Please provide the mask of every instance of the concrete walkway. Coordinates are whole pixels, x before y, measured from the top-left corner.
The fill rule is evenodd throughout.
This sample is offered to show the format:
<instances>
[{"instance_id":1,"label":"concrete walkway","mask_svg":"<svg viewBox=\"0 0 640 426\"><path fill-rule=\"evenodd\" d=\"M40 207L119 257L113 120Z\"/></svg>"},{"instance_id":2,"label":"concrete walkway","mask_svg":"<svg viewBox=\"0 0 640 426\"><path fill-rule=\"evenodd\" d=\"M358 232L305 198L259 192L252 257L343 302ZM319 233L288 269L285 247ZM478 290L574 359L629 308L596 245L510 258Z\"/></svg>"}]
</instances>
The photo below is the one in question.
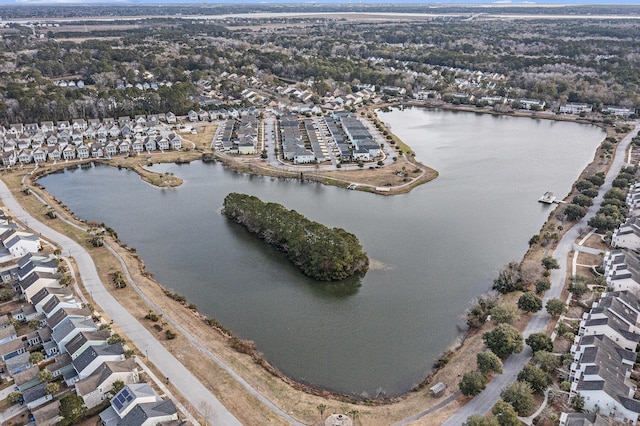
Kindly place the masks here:
<instances>
[{"instance_id":1,"label":"concrete walkway","mask_svg":"<svg viewBox=\"0 0 640 426\"><path fill-rule=\"evenodd\" d=\"M45 225L28 214L13 197L4 182L0 181L0 199L16 219L27 224L33 231L58 244L63 251L74 258L85 287L102 310L118 324L128 338L139 348L147 351L154 364L162 373L171 378L171 383L185 398L191 402L194 409L204 416L199 407L213 407L213 411L207 414L208 423L223 425L237 425L241 424L198 379L194 376L168 351L127 311L117 302L104 286L99 277L92 259L83 247L69 238Z\"/></svg>"}]
</instances>

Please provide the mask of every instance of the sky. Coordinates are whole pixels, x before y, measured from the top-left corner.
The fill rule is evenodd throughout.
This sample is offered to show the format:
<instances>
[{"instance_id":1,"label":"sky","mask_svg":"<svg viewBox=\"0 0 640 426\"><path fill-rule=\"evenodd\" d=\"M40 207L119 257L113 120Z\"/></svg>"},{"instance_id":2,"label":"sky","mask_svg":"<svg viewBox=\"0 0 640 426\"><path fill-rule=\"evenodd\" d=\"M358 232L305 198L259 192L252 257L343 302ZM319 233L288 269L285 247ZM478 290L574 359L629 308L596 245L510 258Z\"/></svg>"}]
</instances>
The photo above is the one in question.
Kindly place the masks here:
<instances>
[{"instance_id":1,"label":"sky","mask_svg":"<svg viewBox=\"0 0 640 426\"><path fill-rule=\"evenodd\" d=\"M111 4L115 5L126 4L138 4L151 3L155 4L164 3L191 3L200 4L207 3L211 4L220 3L259 3L266 4L271 3L275 4L282 3L349 3L349 0L315 0L311 1L291 0L181 0L0 0L0 5L12 5L47 4L56 5L79 4L85 5L98 4ZM640 5L640 0L496 0L492 1L488 0L441 0L437 1L411 0L356 0L360 3L374 4L377 3L421 3L444 4L448 5L453 4L534 4L568 4L575 5L579 4L592 5L611 5L615 4L636 5Z\"/></svg>"}]
</instances>

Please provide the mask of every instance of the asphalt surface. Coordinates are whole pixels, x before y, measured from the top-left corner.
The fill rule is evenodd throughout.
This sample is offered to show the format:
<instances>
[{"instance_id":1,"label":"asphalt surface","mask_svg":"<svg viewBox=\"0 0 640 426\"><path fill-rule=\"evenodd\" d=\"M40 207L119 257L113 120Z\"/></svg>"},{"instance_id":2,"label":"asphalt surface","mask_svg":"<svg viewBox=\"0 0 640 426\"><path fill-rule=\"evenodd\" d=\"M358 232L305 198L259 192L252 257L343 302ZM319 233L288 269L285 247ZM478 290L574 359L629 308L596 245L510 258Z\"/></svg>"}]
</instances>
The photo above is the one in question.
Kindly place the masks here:
<instances>
[{"instance_id":1,"label":"asphalt surface","mask_svg":"<svg viewBox=\"0 0 640 426\"><path fill-rule=\"evenodd\" d=\"M626 159L625 152L632 138L638 133L640 121L634 122L635 130L618 143L613 161L605 180L599 191L599 195L594 198L594 204L588 209L587 214L563 235L552 255L562 267L557 270L552 270L550 278L551 288L544 294L543 305L552 298L559 298L564 287L566 271L569 256L573 249L573 243L589 228L587 223L589 219L594 216L603 200L603 195L612 187L612 183L622 167L626 165ZM517 378L519 372L529 360L532 355L530 348L526 344L523 352L510 356L503 365L503 375L496 375L484 391L461 408L442 425L447 426L458 426L464 423L469 416L474 414L483 415L487 414L500 397L500 392ZM551 318L544 308L533 315L523 333L525 338L533 333L544 332Z\"/></svg>"},{"instance_id":2,"label":"asphalt surface","mask_svg":"<svg viewBox=\"0 0 640 426\"><path fill-rule=\"evenodd\" d=\"M28 214L18 203L8 189L4 182L0 181L0 198L4 204L10 211L12 216L29 226L33 231L57 243L65 256L70 256L74 258L86 289L92 296L92 298L100 307L123 331L130 340L139 348L146 351L151 361L170 382L190 403L202 416L206 410L209 424L224 425L242 425L222 404L219 400L168 351L127 311L117 302L100 281L94 262L86 251L76 242L45 225Z\"/></svg>"}]
</instances>

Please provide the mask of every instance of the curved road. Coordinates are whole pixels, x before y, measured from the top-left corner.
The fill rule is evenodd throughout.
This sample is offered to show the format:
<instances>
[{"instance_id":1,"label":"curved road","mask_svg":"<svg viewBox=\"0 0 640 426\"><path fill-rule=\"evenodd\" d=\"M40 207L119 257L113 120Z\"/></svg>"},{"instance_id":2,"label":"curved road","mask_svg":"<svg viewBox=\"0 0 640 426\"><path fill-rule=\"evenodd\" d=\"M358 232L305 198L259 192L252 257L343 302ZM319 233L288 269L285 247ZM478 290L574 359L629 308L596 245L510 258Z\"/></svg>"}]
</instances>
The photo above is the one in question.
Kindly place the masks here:
<instances>
[{"instance_id":1,"label":"curved road","mask_svg":"<svg viewBox=\"0 0 640 426\"><path fill-rule=\"evenodd\" d=\"M114 320L132 342L139 348L144 348L155 365L165 376L170 378L172 384L191 404L202 416L202 411L208 411L208 424L225 425L242 425L219 401L216 397L168 351L127 311L120 305L106 289L100 279L92 259L84 248L66 236L48 227L28 214L19 204L10 192L5 183L0 180L0 198L13 216L24 223L28 223L29 228L60 245L63 253L67 253L75 259L81 277L87 290L105 313Z\"/></svg>"},{"instance_id":2,"label":"curved road","mask_svg":"<svg viewBox=\"0 0 640 426\"><path fill-rule=\"evenodd\" d=\"M603 200L603 195L612 187L612 183L622 167L626 164L625 152L633 137L638 133L640 121L634 121L635 129L618 144L610 169L606 176L605 183L601 186L598 196L594 198L594 204L588 209L587 214L564 234L553 253L553 257L560 263L561 269L552 271L550 276L551 288L544 294L543 305L551 298L559 298L564 287L566 274L565 268L568 263L569 256L573 249L573 244L588 227L587 222L598 210ZM530 348L526 344L523 352L510 356L504 364L502 375L496 375L483 392L470 401L446 421L442 426L457 426L463 424L469 416L474 414L485 415L500 398L500 392L516 379L519 372L532 356ZM544 332L551 318L544 308L532 316L523 334L525 338L532 333Z\"/></svg>"}]
</instances>

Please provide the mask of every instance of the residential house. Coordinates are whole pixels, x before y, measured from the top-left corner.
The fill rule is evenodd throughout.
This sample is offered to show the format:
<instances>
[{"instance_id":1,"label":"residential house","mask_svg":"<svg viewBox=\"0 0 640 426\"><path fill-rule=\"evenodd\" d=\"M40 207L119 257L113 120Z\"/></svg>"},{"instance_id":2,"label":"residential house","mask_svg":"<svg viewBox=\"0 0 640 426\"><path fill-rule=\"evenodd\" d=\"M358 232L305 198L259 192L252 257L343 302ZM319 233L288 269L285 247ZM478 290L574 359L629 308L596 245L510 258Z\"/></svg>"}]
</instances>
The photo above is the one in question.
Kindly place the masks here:
<instances>
[{"instance_id":1,"label":"residential house","mask_svg":"<svg viewBox=\"0 0 640 426\"><path fill-rule=\"evenodd\" d=\"M158 140L157 138L157 148L160 150L164 151L169 150L170 146L169 142L166 138L162 137L161 136Z\"/></svg>"},{"instance_id":2,"label":"residential house","mask_svg":"<svg viewBox=\"0 0 640 426\"><path fill-rule=\"evenodd\" d=\"M72 361L73 366L77 373L79 380L81 380L89 376L103 363L107 361L124 361L125 357L121 342L109 345L93 346L88 347L85 351Z\"/></svg>"},{"instance_id":3,"label":"residential house","mask_svg":"<svg viewBox=\"0 0 640 426\"><path fill-rule=\"evenodd\" d=\"M5 360L5 369L10 375L14 375L31 367L32 365L30 358L30 353L25 351L25 352L18 355L9 359Z\"/></svg>"},{"instance_id":4,"label":"residential house","mask_svg":"<svg viewBox=\"0 0 640 426\"><path fill-rule=\"evenodd\" d=\"M33 151L30 149L22 149L18 154L18 160L20 163L27 164L33 162Z\"/></svg>"},{"instance_id":5,"label":"residential house","mask_svg":"<svg viewBox=\"0 0 640 426\"><path fill-rule=\"evenodd\" d=\"M94 158L101 158L104 156L104 152L102 143L97 142L92 144L91 145L91 157Z\"/></svg>"},{"instance_id":6,"label":"residential house","mask_svg":"<svg viewBox=\"0 0 640 426\"><path fill-rule=\"evenodd\" d=\"M47 323L54 333L57 327L64 323L72 318L83 319L91 319L91 312L89 308L61 308L47 318Z\"/></svg>"},{"instance_id":7,"label":"residential house","mask_svg":"<svg viewBox=\"0 0 640 426\"><path fill-rule=\"evenodd\" d=\"M64 418L60 414L60 401L56 400L41 406L31 411L34 421L37 426L54 426L59 424Z\"/></svg>"},{"instance_id":8,"label":"residential house","mask_svg":"<svg viewBox=\"0 0 640 426\"><path fill-rule=\"evenodd\" d=\"M26 390L22 394L23 398L26 405L29 410L35 409L40 406L53 399L52 395L46 393L45 389L48 383L41 383L41 384Z\"/></svg>"},{"instance_id":9,"label":"residential house","mask_svg":"<svg viewBox=\"0 0 640 426\"><path fill-rule=\"evenodd\" d=\"M196 111L192 110L191 109L188 113L188 119L190 122L194 122L198 121L198 114Z\"/></svg>"},{"instance_id":10,"label":"residential house","mask_svg":"<svg viewBox=\"0 0 640 426\"><path fill-rule=\"evenodd\" d=\"M607 285L616 290L630 290L634 291L640 288L640 256L630 251L624 250L616 250L605 254L604 262L605 268L604 274Z\"/></svg>"},{"instance_id":11,"label":"residential house","mask_svg":"<svg viewBox=\"0 0 640 426\"><path fill-rule=\"evenodd\" d=\"M0 329L0 345L17 339L17 334L14 326L12 324Z\"/></svg>"},{"instance_id":12,"label":"residential house","mask_svg":"<svg viewBox=\"0 0 640 426\"><path fill-rule=\"evenodd\" d=\"M38 366L34 366L26 370L18 373L13 376L15 386L18 387L18 391L23 392L28 389L32 388L41 383L39 376L40 370Z\"/></svg>"},{"instance_id":13,"label":"residential house","mask_svg":"<svg viewBox=\"0 0 640 426\"><path fill-rule=\"evenodd\" d=\"M0 345L0 357L2 361L6 361L18 355L26 353L26 346L25 342L20 339L16 339Z\"/></svg>"},{"instance_id":14,"label":"residential house","mask_svg":"<svg viewBox=\"0 0 640 426\"><path fill-rule=\"evenodd\" d=\"M134 150L132 151L138 154L142 153L144 150L144 144L142 140L138 138L135 138L131 145L131 149Z\"/></svg>"},{"instance_id":15,"label":"residential house","mask_svg":"<svg viewBox=\"0 0 640 426\"><path fill-rule=\"evenodd\" d=\"M66 343L65 348L73 360L85 351L89 346L100 345L106 345L111 333L107 330L100 330L98 331L82 331Z\"/></svg>"},{"instance_id":16,"label":"residential house","mask_svg":"<svg viewBox=\"0 0 640 426\"><path fill-rule=\"evenodd\" d=\"M130 148L131 148L131 144L129 140L122 140L118 145L118 152L121 154L125 154L125 155L129 154Z\"/></svg>"},{"instance_id":17,"label":"residential house","mask_svg":"<svg viewBox=\"0 0 640 426\"><path fill-rule=\"evenodd\" d=\"M80 309L83 305L72 297L60 297L57 295L53 295L42 307L44 314L48 317L50 317L57 313L61 309L69 308Z\"/></svg>"},{"instance_id":18,"label":"residential house","mask_svg":"<svg viewBox=\"0 0 640 426\"><path fill-rule=\"evenodd\" d=\"M27 342L29 346L34 346L40 344L44 344L52 341L52 330L47 325L42 327L27 334Z\"/></svg>"},{"instance_id":19,"label":"residential house","mask_svg":"<svg viewBox=\"0 0 640 426\"><path fill-rule=\"evenodd\" d=\"M60 376L64 378L66 384L70 386L74 384L77 378L77 374L74 369L72 363L70 356L66 353L61 353L63 354L55 355L54 362L45 366L45 369L51 372L54 378Z\"/></svg>"},{"instance_id":20,"label":"residential house","mask_svg":"<svg viewBox=\"0 0 640 426\"><path fill-rule=\"evenodd\" d=\"M563 412L560 416L559 422L559 426L610 426L610 423L601 416L596 413L567 413Z\"/></svg>"},{"instance_id":21,"label":"residential house","mask_svg":"<svg viewBox=\"0 0 640 426\"><path fill-rule=\"evenodd\" d=\"M640 250L640 216L635 216L630 218L624 223L619 226L613 233L611 246L619 248L625 248L636 251Z\"/></svg>"},{"instance_id":22,"label":"residential house","mask_svg":"<svg viewBox=\"0 0 640 426\"><path fill-rule=\"evenodd\" d=\"M571 366L571 383L570 397L579 394L584 398L584 410L599 413L606 416L611 415L616 420L637 423L640 412L640 401L633 398L636 388L629 378L637 355L634 351L629 351L622 348L609 338L602 336L584 336L576 338L576 344L570 349L574 356L574 362Z\"/></svg>"},{"instance_id":23,"label":"residential house","mask_svg":"<svg viewBox=\"0 0 640 426\"><path fill-rule=\"evenodd\" d=\"M0 234L0 239L5 248L9 251L13 259L20 258L29 253L35 253L42 249L41 243L39 237L31 233L14 229L10 229Z\"/></svg>"},{"instance_id":24,"label":"residential house","mask_svg":"<svg viewBox=\"0 0 640 426\"><path fill-rule=\"evenodd\" d=\"M132 358L127 360L114 362L108 361L103 363L89 376L75 383L76 393L82 398L88 410L100 404L110 396L114 382L120 381L127 385L139 382L139 376L136 362Z\"/></svg>"},{"instance_id":25,"label":"residential house","mask_svg":"<svg viewBox=\"0 0 640 426\"><path fill-rule=\"evenodd\" d=\"M64 160L72 160L76 158L76 150L73 146L69 145L62 150L62 156Z\"/></svg>"},{"instance_id":26,"label":"residential house","mask_svg":"<svg viewBox=\"0 0 640 426\"><path fill-rule=\"evenodd\" d=\"M72 290L67 287L44 287L39 291L32 297L31 302L39 313L43 313L43 307L53 296L57 296L62 299L75 300L75 297Z\"/></svg>"},{"instance_id":27,"label":"residential house","mask_svg":"<svg viewBox=\"0 0 640 426\"><path fill-rule=\"evenodd\" d=\"M26 304L17 309L11 311L12 318L19 321L23 322L27 322L36 319L40 320L45 317L37 312L32 304Z\"/></svg>"},{"instance_id":28,"label":"residential house","mask_svg":"<svg viewBox=\"0 0 640 426\"><path fill-rule=\"evenodd\" d=\"M592 112L592 105L583 103L567 103L559 106L559 113L575 114L586 113Z\"/></svg>"},{"instance_id":29,"label":"residential house","mask_svg":"<svg viewBox=\"0 0 640 426\"><path fill-rule=\"evenodd\" d=\"M47 155L48 151L42 148L36 148L32 153L33 157L33 161L37 163L44 162L46 162L47 158Z\"/></svg>"},{"instance_id":30,"label":"residential house","mask_svg":"<svg viewBox=\"0 0 640 426\"><path fill-rule=\"evenodd\" d=\"M130 384L126 386L111 399L111 406L99 414L104 426L143 426L154 425L166 421L177 420L177 411L172 401L168 399L163 401L147 382L146 383Z\"/></svg>"},{"instance_id":31,"label":"residential house","mask_svg":"<svg viewBox=\"0 0 640 426\"><path fill-rule=\"evenodd\" d=\"M147 137L144 143L144 148L147 152L151 152L156 150L157 146L156 141L154 138L150 137Z\"/></svg>"},{"instance_id":32,"label":"residential house","mask_svg":"<svg viewBox=\"0 0 640 426\"><path fill-rule=\"evenodd\" d=\"M50 146L52 147L47 147L46 152L47 150L47 158L55 162L55 161L59 161L62 157L62 149L58 146Z\"/></svg>"},{"instance_id":33,"label":"residential house","mask_svg":"<svg viewBox=\"0 0 640 426\"><path fill-rule=\"evenodd\" d=\"M626 118L636 113L634 108L629 108L618 106L603 106L602 109L602 113L606 114L610 114L621 117L625 117Z\"/></svg>"},{"instance_id":34,"label":"residential house","mask_svg":"<svg viewBox=\"0 0 640 426\"><path fill-rule=\"evenodd\" d=\"M47 272L54 275L58 270L58 263L56 257L52 255L46 255L46 256L35 253L28 253L18 260L16 274L18 280L23 280L34 272Z\"/></svg>"},{"instance_id":35,"label":"residential house","mask_svg":"<svg viewBox=\"0 0 640 426\"><path fill-rule=\"evenodd\" d=\"M182 148L181 142L181 138L177 135L175 133L171 133L168 135L168 139L170 144L171 149L176 150L178 150Z\"/></svg>"},{"instance_id":36,"label":"residential house","mask_svg":"<svg viewBox=\"0 0 640 426\"><path fill-rule=\"evenodd\" d=\"M73 130L79 130L83 131L87 129L88 127L88 123L83 119L73 119L71 125Z\"/></svg>"},{"instance_id":37,"label":"residential house","mask_svg":"<svg viewBox=\"0 0 640 426\"><path fill-rule=\"evenodd\" d=\"M27 276L25 279L20 281L19 284L21 290L27 302L31 302L32 297L44 287L62 287L59 282L61 275L36 271Z\"/></svg>"},{"instance_id":38,"label":"residential house","mask_svg":"<svg viewBox=\"0 0 640 426\"><path fill-rule=\"evenodd\" d=\"M2 155L2 161L4 166L11 166L15 165L18 160L18 156L13 151L9 151L7 152L3 152Z\"/></svg>"},{"instance_id":39,"label":"residential house","mask_svg":"<svg viewBox=\"0 0 640 426\"><path fill-rule=\"evenodd\" d=\"M97 327L92 319L71 317L61 322L56 329L52 329L52 336L54 341L58 344L59 350L61 353L66 352L66 344L79 333L85 331L96 331Z\"/></svg>"},{"instance_id":40,"label":"residential house","mask_svg":"<svg viewBox=\"0 0 640 426\"><path fill-rule=\"evenodd\" d=\"M40 127L40 129L43 133L52 132L56 130L56 128L53 123L52 121L44 121L46 122L41 122Z\"/></svg>"},{"instance_id":41,"label":"residential house","mask_svg":"<svg viewBox=\"0 0 640 426\"><path fill-rule=\"evenodd\" d=\"M117 154L118 152L118 142L116 141L109 141L107 145L104 147L106 156L113 156Z\"/></svg>"},{"instance_id":42,"label":"residential house","mask_svg":"<svg viewBox=\"0 0 640 426\"><path fill-rule=\"evenodd\" d=\"M84 143L76 147L76 155L78 159L85 159L89 158L90 154L90 150L88 146Z\"/></svg>"},{"instance_id":43,"label":"residential house","mask_svg":"<svg viewBox=\"0 0 640 426\"><path fill-rule=\"evenodd\" d=\"M176 122L176 117L174 113L170 112L169 112L165 114L166 120L166 122L169 124L175 124Z\"/></svg>"}]
</instances>

